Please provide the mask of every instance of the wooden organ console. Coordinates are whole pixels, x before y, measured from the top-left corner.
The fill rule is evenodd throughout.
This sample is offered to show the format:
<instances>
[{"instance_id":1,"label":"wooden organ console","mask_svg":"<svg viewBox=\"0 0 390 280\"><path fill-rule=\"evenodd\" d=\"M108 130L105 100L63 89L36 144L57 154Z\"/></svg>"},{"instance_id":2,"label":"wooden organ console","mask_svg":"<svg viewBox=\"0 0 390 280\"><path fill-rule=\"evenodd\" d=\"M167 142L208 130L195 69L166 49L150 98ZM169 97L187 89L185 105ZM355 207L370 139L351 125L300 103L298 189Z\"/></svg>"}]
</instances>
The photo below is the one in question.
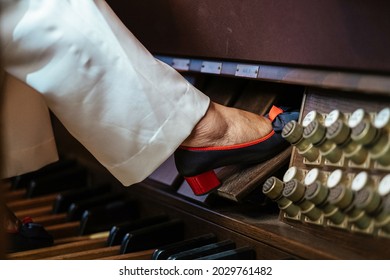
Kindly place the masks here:
<instances>
[{"instance_id":1,"label":"wooden organ console","mask_svg":"<svg viewBox=\"0 0 390 280\"><path fill-rule=\"evenodd\" d=\"M157 58L172 66L214 101L264 115L273 104L295 106L301 111L299 122L287 124L282 134L292 146L265 163L253 166L230 166L217 171L223 182L217 193L195 197L176 170L173 160L169 159L143 182L128 188L123 187L95 161L91 155L71 137L53 115L53 125L62 159L60 165L44 175L16 178L3 183L5 201L18 217L30 216L54 237L54 245L6 254L8 259L150 259L156 256L155 248L173 250L178 257L186 258L301 259L390 259L390 72L389 5L384 2L355 1L353 5L340 1L291 1L239 0L192 1L188 0L128 1L110 0L109 4L128 27ZM180 242L191 239L197 249L186 255L187 246Z\"/></svg>"}]
</instances>

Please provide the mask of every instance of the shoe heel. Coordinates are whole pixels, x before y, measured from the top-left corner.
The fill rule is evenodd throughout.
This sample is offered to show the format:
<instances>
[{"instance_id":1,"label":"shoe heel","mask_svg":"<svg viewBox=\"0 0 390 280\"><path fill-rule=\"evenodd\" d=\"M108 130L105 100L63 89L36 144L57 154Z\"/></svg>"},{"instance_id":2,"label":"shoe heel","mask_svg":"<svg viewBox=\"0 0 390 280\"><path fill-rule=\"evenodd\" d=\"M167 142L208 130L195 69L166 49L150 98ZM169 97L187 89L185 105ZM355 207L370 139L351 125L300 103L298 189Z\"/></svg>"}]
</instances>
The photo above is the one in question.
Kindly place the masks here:
<instances>
[{"instance_id":1,"label":"shoe heel","mask_svg":"<svg viewBox=\"0 0 390 280\"><path fill-rule=\"evenodd\" d=\"M190 186L195 195L203 195L208 193L217 187L221 184L214 171L212 170L211 170L192 177L185 177L185 179Z\"/></svg>"}]
</instances>

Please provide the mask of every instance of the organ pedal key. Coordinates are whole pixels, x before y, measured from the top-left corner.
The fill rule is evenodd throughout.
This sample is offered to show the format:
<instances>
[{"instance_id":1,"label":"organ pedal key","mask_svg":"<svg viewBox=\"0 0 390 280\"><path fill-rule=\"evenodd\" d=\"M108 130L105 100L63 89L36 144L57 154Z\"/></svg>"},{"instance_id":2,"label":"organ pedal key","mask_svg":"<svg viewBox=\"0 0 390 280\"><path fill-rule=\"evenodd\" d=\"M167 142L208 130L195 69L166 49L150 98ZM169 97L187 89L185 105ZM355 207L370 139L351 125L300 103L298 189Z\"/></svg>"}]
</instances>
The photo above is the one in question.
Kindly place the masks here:
<instances>
[{"instance_id":1,"label":"organ pedal key","mask_svg":"<svg viewBox=\"0 0 390 280\"><path fill-rule=\"evenodd\" d=\"M227 251L236 248L233 241L218 241L215 235L210 233L185 239L185 223L180 219L172 218L163 213L141 218L136 201L130 197L125 197L122 193L113 191L110 186L105 184L96 186L86 184L85 178L78 177L81 181L77 183L74 180L70 189L64 189L64 183L58 188L51 189L46 186L55 185L62 176L57 176L56 172L64 173L56 168L61 164L56 163L54 167L46 167L52 172L49 177L46 172L39 171L34 174L28 174L27 178L19 177L17 182L23 182L24 186L12 187L7 190L8 194L15 191L24 193L24 199L20 200L10 194L7 203L11 209L15 210L19 218L23 215L30 214L32 219L46 230L54 239L53 244L39 248L32 248L20 251L9 252L6 258L15 260L42 259L154 259L153 254L161 256L170 252L166 259L174 253L179 254L191 248L196 251L184 258L206 256L221 251ZM30 182L44 182L42 190L32 195L25 195ZM69 169L73 167L67 162L62 165ZM208 243L210 247L201 247ZM39 177L45 175L45 180ZM76 189L74 185L82 186ZM184 257L177 256L173 259ZM46 178L55 178L50 180ZM83 174L88 177L87 173Z\"/></svg>"}]
</instances>

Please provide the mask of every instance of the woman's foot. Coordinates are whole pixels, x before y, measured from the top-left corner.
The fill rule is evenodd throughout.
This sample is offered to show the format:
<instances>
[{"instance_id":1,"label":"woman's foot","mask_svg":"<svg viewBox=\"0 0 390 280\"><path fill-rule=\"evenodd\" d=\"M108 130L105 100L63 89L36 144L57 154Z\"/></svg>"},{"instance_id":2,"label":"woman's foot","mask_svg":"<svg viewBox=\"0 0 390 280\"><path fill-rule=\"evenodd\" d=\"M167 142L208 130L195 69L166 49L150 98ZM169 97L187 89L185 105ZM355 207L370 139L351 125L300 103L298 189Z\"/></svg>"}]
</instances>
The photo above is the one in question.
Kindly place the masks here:
<instances>
[{"instance_id":1,"label":"woman's foot","mask_svg":"<svg viewBox=\"0 0 390 280\"><path fill-rule=\"evenodd\" d=\"M225 146L244 143L262 138L272 131L272 125L270 120L262 116L246 111L235 108L225 106L212 102L205 116L201 119L187 139L182 144L182 146L193 147L202 147Z\"/></svg>"},{"instance_id":2,"label":"woman's foot","mask_svg":"<svg viewBox=\"0 0 390 280\"><path fill-rule=\"evenodd\" d=\"M281 137L281 132L285 124L292 120L297 120L299 116L299 112L295 110L284 110L275 106L270 109L267 117L262 117L252 113L211 103L210 108L203 119L197 125L189 137L183 142L181 147L175 151L174 157L176 166L180 174L184 177L191 188L196 195L203 195L212 191L219 187L221 183L214 170L220 167L237 164L243 164L247 165L261 163L273 157L288 147L289 143Z\"/></svg>"}]
</instances>

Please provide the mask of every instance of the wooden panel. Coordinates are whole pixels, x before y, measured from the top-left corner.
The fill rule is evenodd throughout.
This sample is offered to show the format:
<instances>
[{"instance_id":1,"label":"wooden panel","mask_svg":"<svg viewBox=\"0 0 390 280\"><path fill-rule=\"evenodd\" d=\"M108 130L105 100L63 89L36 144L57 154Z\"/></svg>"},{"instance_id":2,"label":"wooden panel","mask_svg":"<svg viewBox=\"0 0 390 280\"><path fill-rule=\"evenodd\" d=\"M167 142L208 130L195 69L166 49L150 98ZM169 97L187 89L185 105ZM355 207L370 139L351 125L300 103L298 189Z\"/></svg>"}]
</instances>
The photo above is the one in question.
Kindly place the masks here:
<instances>
[{"instance_id":1,"label":"wooden panel","mask_svg":"<svg viewBox=\"0 0 390 280\"><path fill-rule=\"evenodd\" d=\"M316 1L306 0L295 1L291 0L280 1L258 0L163 0L125 1L110 0L108 2L121 19L143 44L154 53L178 56L200 57L294 65L362 70L367 71L390 71L390 40L388 33L390 26L390 6L386 0L374 1L357 0L352 2L339 0Z\"/></svg>"}]
</instances>

